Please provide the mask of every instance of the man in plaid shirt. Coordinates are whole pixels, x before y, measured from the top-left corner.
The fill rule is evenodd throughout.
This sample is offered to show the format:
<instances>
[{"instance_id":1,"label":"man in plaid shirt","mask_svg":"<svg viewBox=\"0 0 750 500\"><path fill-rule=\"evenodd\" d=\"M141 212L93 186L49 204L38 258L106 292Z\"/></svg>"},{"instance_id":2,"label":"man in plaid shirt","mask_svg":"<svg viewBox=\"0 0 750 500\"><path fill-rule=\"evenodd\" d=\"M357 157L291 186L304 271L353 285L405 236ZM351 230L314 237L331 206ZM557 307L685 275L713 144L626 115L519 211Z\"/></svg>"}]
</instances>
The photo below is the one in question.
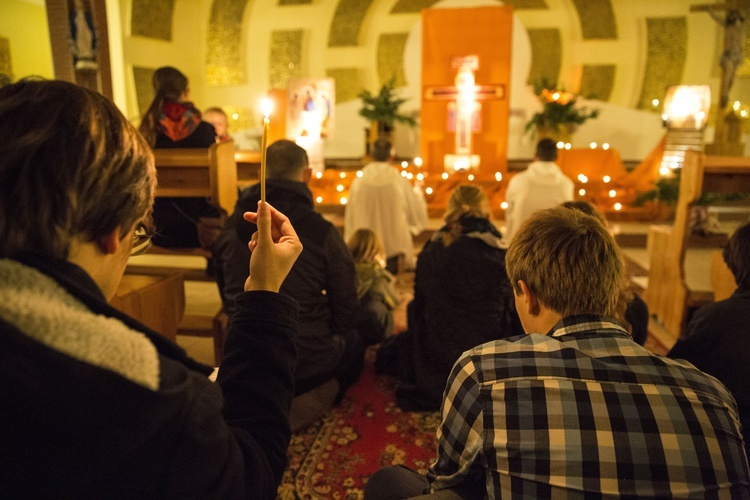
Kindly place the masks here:
<instances>
[{"instance_id":1,"label":"man in plaid shirt","mask_svg":"<svg viewBox=\"0 0 750 500\"><path fill-rule=\"evenodd\" d=\"M750 498L750 479L735 401L723 385L686 362L659 357L637 345L611 317L622 281L622 267L616 244L600 221L579 211L555 208L537 212L520 228L507 253L506 269L515 289L516 307L527 335L486 343L462 354L448 379L443 405L438 456L427 477L431 491L463 498L573 498L608 496L644 497ZM389 498L418 493L419 482L402 470L389 472ZM375 476L365 498L383 498L375 488L383 481Z\"/></svg>"}]
</instances>

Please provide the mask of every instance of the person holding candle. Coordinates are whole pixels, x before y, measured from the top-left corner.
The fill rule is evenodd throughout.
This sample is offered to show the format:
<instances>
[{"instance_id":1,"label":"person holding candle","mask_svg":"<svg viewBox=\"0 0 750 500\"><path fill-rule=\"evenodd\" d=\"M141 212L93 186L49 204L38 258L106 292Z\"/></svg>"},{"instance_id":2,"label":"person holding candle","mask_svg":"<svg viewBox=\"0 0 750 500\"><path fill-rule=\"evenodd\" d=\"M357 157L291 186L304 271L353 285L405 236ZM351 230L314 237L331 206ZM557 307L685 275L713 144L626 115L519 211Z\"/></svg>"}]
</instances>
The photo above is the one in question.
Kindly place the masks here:
<instances>
[{"instance_id":1,"label":"person holding candle","mask_svg":"<svg viewBox=\"0 0 750 500\"><path fill-rule=\"evenodd\" d=\"M355 329L355 321L358 304L354 260L338 230L314 210L312 194L307 184L311 176L307 155L304 149L290 140L278 140L267 148L267 201L288 216L297 230L304 249L281 288L282 292L296 299L300 304L300 331L298 339L299 360L295 373L295 394L301 395L318 389L331 380L338 381L340 398L348 386L356 380L363 365L364 344L360 335ZM247 268L241 264L250 255L247 246L256 228L244 223L241 216L244 212L256 206L261 196L261 182L244 190L218 240L213 252L216 263L217 279L225 311L231 317L236 311L235 299L247 278ZM323 412L330 403L321 399L311 413Z\"/></svg>"}]
</instances>

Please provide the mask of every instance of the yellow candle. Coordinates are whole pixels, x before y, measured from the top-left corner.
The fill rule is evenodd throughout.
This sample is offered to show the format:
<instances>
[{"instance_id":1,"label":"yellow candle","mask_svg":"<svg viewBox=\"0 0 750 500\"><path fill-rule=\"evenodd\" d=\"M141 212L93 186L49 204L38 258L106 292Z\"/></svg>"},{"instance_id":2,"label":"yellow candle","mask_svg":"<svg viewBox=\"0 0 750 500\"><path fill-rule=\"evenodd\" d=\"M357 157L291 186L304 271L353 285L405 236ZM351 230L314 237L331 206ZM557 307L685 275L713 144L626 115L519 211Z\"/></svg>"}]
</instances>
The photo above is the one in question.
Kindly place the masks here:
<instances>
[{"instance_id":1,"label":"yellow candle","mask_svg":"<svg viewBox=\"0 0 750 500\"><path fill-rule=\"evenodd\" d=\"M270 123L269 116L271 112L272 104L271 99L264 99L261 103L261 110L264 116L261 146L261 166L260 173L261 195L261 201L266 202L266 157L268 134Z\"/></svg>"}]
</instances>

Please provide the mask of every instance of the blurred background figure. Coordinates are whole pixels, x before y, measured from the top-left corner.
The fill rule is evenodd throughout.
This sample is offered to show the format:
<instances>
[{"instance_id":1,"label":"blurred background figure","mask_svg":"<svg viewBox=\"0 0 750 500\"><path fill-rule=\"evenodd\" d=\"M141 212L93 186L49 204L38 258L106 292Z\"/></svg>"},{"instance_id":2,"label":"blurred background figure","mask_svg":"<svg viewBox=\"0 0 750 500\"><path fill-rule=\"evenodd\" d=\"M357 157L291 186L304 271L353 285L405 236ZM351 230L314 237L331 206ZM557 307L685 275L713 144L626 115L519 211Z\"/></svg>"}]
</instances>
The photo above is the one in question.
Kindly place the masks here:
<instances>
[{"instance_id":1,"label":"blurred background figure","mask_svg":"<svg viewBox=\"0 0 750 500\"><path fill-rule=\"evenodd\" d=\"M219 142L225 141L231 139L229 132L229 123L227 114L219 107L210 107L203 112L203 120L211 124L215 128L216 141Z\"/></svg>"}]
</instances>

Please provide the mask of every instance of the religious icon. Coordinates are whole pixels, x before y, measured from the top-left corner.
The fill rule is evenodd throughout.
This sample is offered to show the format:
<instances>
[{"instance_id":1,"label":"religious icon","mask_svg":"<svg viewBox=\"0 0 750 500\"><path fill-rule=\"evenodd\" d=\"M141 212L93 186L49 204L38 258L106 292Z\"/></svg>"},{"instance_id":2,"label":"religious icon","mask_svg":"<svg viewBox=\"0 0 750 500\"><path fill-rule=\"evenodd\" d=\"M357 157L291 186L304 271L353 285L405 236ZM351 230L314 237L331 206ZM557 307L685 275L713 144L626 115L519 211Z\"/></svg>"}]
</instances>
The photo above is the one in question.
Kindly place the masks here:
<instances>
[{"instance_id":1,"label":"religious icon","mask_svg":"<svg viewBox=\"0 0 750 500\"><path fill-rule=\"evenodd\" d=\"M287 112L287 137L306 137L314 140L329 137L333 129L333 117L334 109L333 104L335 96L334 80L330 78L320 79L307 78L288 82L287 90L288 99Z\"/></svg>"},{"instance_id":2,"label":"religious icon","mask_svg":"<svg viewBox=\"0 0 750 500\"><path fill-rule=\"evenodd\" d=\"M69 41L70 49L74 59L76 69L91 70L99 69L96 60L96 53L97 39L95 33L93 19L90 9L87 8L83 0L75 0L74 5L69 17L70 32Z\"/></svg>"}]
</instances>

